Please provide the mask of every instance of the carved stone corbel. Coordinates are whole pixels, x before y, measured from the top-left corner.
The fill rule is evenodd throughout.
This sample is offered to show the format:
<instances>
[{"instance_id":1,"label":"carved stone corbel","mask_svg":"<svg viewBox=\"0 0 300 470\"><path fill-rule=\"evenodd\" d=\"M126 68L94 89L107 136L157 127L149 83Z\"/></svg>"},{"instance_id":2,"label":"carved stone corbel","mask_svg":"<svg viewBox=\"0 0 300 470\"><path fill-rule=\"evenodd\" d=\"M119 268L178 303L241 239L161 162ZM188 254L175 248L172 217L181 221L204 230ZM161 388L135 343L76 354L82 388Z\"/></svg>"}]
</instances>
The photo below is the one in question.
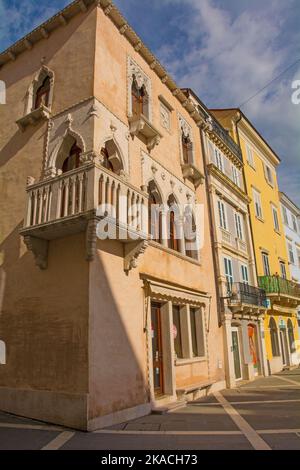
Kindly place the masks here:
<instances>
[{"instance_id":1,"label":"carved stone corbel","mask_svg":"<svg viewBox=\"0 0 300 470\"><path fill-rule=\"evenodd\" d=\"M137 266L137 261L140 255L142 255L145 251L148 246L148 241L144 240L140 241L134 242L124 245L124 270L125 271L127 275L131 269L135 269Z\"/></svg>"},{"instance_id":2,"label":"carved stone corbel","mask_svg":"<svg viewBox=\"0 0 300 470\"><path fill-rule=\"evenodd\" d=\"M88 223L86 231L86 260L90 262L94 260L96 254L97 242L97 228L98 220L97 218L93 218L88 221Z\"/></svg>"},{"instance_id":3,"label":"carved stone corbel","mask_svg":"<svg viewBox=\"0 0 300 470\"><path fill-rule=\"evenodd\" d=\"M147 144L147 148L149 152L155 148L155 146L159 145L160 141L160 136L156 136L153 138L148 140Z\"/></svg>"},{"instance_id":4,"label":"carved stone corbel","mask_svg":"<svg viewBox=\"0 0 300 470\"><path fill-rule=\"evenodd\" d=\"M24 241L28 249L28 250L32 252L35 258L36 265L41 269L43 270L47 269L48 263L48 249L49 241L27 235L27 236L24 237Z\"/></svg>"}]
</instances>

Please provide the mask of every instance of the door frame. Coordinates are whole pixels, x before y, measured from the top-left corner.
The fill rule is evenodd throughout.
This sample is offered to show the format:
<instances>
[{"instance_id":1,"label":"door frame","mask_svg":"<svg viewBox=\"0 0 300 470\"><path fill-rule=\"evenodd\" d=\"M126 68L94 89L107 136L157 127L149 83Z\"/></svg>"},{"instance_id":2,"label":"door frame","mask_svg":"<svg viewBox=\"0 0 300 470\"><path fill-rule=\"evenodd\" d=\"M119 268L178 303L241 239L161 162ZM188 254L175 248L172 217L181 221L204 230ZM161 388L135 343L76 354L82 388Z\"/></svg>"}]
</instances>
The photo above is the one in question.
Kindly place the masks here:
<instances>
[{"instance_id":1,"label":"door frame","mask_svg":"<svg viewBox=\"0 0 300 470\"><path fill-rule=\"evenodd\" d=\"M162 319L161 304L158 302L151 302L151 320L150 324L152 351L151 350L152 357L151 359L153 379L153 383L154 395L156 399L164 395L164 370L163 349L162 326ZM155 361L154 356L152 331L153 333L152 324L152 315L155 308L155 314L157 317L156 323L157 325L158 343L159 353L160 356L158 361ZM160 374L160 387L155 389L154 375L155 362L159 362Z\"/></svg>"},{"instance_id":2,"label":"door frame","mask_svg":"<svg viewBox=\"0 0 300 470\"><path fill-rule=\"evenodd\" d=\"M237 382L242 380L243 378L242 366L242 362L241 360L242 358L241 353L240 334L239 327L235 326L232 326L231 329L231 335L233 339L233 333L236 333L237 337L238 345L238 352L239 358L240 372L241 376L238 378L236 377L236 373L235 375L235 379ZM235 362L233 344L233 340L232 342L232 353L234 369L234 374L235 372Z\"/></svg>"}]
</instances>

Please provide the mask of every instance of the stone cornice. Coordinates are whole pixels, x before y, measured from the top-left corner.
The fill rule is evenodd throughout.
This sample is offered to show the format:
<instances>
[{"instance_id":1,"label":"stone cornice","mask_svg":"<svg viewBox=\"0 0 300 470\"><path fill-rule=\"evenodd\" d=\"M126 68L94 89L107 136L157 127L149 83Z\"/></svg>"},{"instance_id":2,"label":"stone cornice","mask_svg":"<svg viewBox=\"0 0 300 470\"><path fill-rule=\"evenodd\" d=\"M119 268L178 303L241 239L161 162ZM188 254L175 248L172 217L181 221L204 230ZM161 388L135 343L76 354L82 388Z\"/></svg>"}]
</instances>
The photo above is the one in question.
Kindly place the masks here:
<instances>
[{"instance_id":1,"label":"stone cornice","mask_svg":"<svg viewBox=\"0 0 300 470\"><path fill-rule=\"evenodd\" d=\"M191 101L187 101L186 96L154 55L145 45L140 38L131 27L115 5L109 0L76 0L48 20L0 54L0 69L5 64L11 61L15 61L19 55L28 49L28 45L34 47L34 44L48 37L54 30L67 24L71 18L80 13L84 13L93 5L101 8L104 12L113 22L121 34L125 37L148 64L149 66L169 89L194 121L199 128L206 124L203 117L197 110Z\"/></svg>"}]
</instances>

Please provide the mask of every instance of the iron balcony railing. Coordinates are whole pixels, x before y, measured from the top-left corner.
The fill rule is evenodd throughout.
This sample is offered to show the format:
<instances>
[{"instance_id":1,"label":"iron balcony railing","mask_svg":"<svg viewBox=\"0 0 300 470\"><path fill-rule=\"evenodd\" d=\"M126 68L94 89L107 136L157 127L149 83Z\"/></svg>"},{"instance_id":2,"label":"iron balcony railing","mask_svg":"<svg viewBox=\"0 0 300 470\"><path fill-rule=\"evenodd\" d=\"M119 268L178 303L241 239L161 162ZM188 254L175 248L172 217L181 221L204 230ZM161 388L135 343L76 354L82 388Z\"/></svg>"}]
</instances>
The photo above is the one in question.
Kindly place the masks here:
<instances>
[{"instance_id":1,"label":"iron balcony railing","mask_svg":"<svg viewBox=\"0 0 300 470\"><path fill-rule=\"evenodd\" d=\"M238 144L236 144L227 131L214 119L212 119L211 122L213 129L213 130L220 138L238 158L242 161L243 161L242 154L241 150Z\"/></svg>"},{"instance_id":2,"label":"iron balcony railing","mask_svg":"<svg viewBox=\"0 0 300 470\"><path fill-rule=\"evenodd\" d=\"M283 278L277 275L271 276L263 276L259 277L259 283L260 287L264 289L267 294L279 294L296 298L300 298L300 284Z\"/></svg>"},{"instance_id":3,"label":"iron balcony railing","mask_svg":"<svg viewBox=\"0 0 300 470\"><path fill-rule=\"evenodd\" d=\"M261 288L249 285L250 284L239 282L233 283L228 283L228 294L231 304L240 304L240 303L267 308L267 299L265 290Z\"/></svg>"}]
</instances>

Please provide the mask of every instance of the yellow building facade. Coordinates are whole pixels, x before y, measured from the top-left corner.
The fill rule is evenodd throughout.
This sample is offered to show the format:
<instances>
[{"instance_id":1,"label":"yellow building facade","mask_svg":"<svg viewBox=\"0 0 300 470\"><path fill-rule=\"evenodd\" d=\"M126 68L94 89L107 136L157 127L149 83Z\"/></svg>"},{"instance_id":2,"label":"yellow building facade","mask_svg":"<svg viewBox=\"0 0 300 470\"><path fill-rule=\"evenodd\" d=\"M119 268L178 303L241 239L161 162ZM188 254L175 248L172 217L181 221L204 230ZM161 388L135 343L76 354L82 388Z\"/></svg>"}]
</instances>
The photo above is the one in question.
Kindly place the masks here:
<instances>
[{"instance_id":1,"label":"yellow building facade","mask_svg":"<svg viewBox=\"0 0 300 470\"><path fill-rule=\"evenodd\" d=\"M269 373L276 373L284 368L299 364L299 336L297 324L297 306L300 296L300 285L291 280L285 233L281 215L277 171L280 159L243 113L237 109L215 110L214 113L235 140L241 146L244 164L244 175L247 193L251 200L249 207L257 273L259 284L266 292L268 300L268 309L265 318L265 340Z\"/></svg>"}]
</instances>

